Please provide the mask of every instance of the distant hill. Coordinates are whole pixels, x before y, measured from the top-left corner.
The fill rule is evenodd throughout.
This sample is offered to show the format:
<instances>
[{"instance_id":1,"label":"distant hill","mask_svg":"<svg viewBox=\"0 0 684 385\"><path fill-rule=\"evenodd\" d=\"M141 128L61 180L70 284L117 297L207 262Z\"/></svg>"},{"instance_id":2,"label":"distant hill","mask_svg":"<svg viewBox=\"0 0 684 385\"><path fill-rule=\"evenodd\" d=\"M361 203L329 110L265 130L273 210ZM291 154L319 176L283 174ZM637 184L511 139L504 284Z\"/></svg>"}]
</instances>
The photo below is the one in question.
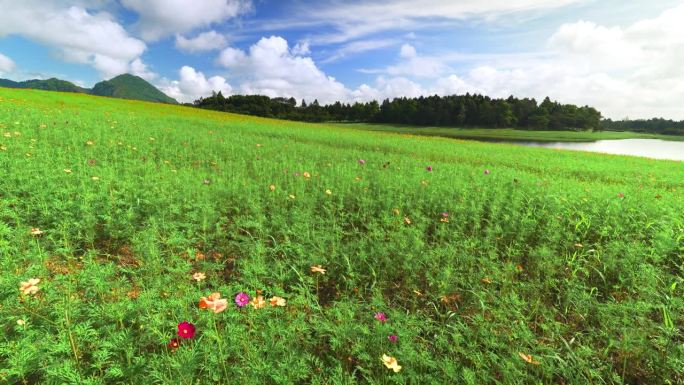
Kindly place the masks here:
<instances>
[{"instance_id":1,"label":"distant hill","mask_svg":"<svg viewBox=\"0 0 684 385\"><path fill-rule=\"evenodd\" d=\"M88 93L90 90L77 86L70 82L54 78L51 78L46 80L42 80L36 79L19 82L17 82L5 79L0 79L0 87L12 88L35 89L66 92L83 93Z\"/></svg>"},{"instance_id":2,"label":"distant hill","mask_svg":"<svg viewBox=\"0 0 684 385\"><path fill-rule=\"evenodd\" d=\"M143 100L148 101L173 104L177 104L176 100L169 97L146 81L140 77L128 74L123 74L109 80L97 83L89 93L94 95L127 99Z\"/></svg>"},{"instance_id":3,"label":"distant hill","mask_svg":"<svg viewBox=\"0 0 684 385\"><path fill-rule=\"evenodd\" d=\"M140 77L128 74L123 74L109 80L101 82L96 84L93 89L82 88L70 82L54 78L44 80L36 79L19 82L6 79L0 79L0 87L11 88L34 89L53 91L80 93L109 97L139 100L172 104L177 104L176 100L169 97L146 81Z\"/></svg>"}]
</instances>

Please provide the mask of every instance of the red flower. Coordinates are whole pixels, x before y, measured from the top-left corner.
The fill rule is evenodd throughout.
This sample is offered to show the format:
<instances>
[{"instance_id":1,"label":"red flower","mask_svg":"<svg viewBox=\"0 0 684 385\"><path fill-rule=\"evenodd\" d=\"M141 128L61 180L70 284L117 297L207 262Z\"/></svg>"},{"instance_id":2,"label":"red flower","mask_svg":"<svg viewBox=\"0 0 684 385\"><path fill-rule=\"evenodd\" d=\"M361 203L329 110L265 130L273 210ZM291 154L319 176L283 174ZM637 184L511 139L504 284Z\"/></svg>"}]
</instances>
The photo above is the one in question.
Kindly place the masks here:
<instances>
[{"instance_id":1,"label":"red flower","mask_svg":"<svg viewBox=\"0 0 684 385\"><path fill-rule=\"evenodd\" d=\"M174 338L170 340L170 341L167 345L168 348L174 351L180 346L180 341L178 338Z\"/></svg>"},{"instance_id":2,"label":"red flower","mask_svg":"<svg viewBox=\"0 0 684 385\"><path fill-rule=\"evenodd\" d=\"M194 337L196 329L194 325L193 324L186 321L184 321L178 324L178 336L185 339L189 339Z\"/></svg>"}]
</instances>

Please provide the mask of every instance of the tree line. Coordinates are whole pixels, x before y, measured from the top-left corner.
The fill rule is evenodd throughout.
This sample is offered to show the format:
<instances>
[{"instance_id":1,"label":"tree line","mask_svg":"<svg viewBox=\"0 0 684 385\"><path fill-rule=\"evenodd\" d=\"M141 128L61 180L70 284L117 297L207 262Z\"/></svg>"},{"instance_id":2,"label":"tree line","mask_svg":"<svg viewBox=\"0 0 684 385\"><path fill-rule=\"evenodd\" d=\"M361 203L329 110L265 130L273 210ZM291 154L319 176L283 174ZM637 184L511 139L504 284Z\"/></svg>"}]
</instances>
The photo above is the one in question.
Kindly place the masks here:
<instances>
[{"instance_id":1,"label":"tree line","mask_svg":"<svg viewBox=\"0 0 684 385\"><path fill-rule=\"evenodd\" d=\"M606 119L602 121L602 125L605 130L618 131L628 131L650 133L666 135L684 135L684 121L674 121L669 119L657 118L653 118L647 120L643 119L635 120L628 120L614 121L610 119Z\"/></svg>"},{"instance_id":2,"label":"tree line","mask_svg":"<svg viewBox=\"0 0 684 385\"><path fill-rule=\"evenodd\" d=\"M340 122L356 122L402 124L424 126L497 128L514 128L532 130L599 130L605 127L603 123L608 122L617 129L617 122L602 120L601 113L593 107L559 103L547 97L539 104L534 98L493 98L477 94L442 96L432 96L412 98L402 97L391 100L349 103L337 102L321 106L316 99L311 104L303 100L299 105L294 98L272 98L261 95L233 95L226 98L219 92L193 102L193 107L282 119L315 122L335 121Z\"/></svg>"}]
</instances>

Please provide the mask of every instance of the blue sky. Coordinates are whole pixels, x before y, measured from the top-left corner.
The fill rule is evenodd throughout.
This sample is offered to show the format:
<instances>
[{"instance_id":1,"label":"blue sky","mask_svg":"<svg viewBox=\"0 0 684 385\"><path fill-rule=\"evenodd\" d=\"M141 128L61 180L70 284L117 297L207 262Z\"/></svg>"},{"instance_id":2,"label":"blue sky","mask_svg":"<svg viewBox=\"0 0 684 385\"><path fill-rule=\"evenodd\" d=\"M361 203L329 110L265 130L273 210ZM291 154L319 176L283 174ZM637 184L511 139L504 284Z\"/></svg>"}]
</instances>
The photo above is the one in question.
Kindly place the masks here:
<instances>
[{"instance_id":1,"label":"blue sky","mask_svg":"<svg viewBox=\"0 0 684 385\"><path fill-rule=\"evenodd\" d=\"M632 2L613 0L375 0L316 0L70 0L0 0L0 77L16 79L59 77L87 87L123 72L140 75L179 101L190 101L219 89L225 94L254 93L328 102L339 100L350 102L406 96L476 92L496 97L516 96L542 98L547 95L562 102L596 106L609 118L665 117L684 120L684 111L679 105L684 95L684 81L679 74L684 61L684 7L680 1L661 0Z\"/></svg>"}]
</instances>

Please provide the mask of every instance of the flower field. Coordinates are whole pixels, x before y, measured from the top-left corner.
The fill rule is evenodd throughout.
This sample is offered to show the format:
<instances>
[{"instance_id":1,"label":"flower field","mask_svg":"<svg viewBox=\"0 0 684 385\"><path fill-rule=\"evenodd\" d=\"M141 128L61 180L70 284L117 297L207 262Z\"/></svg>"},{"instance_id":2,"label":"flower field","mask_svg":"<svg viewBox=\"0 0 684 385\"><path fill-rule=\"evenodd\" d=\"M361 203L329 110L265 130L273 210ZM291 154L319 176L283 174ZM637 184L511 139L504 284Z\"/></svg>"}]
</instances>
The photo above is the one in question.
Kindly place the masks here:
<instances>
[{"instance_id":1,"label":"flower field","mask_svg":"<svg viewBox=\"0 0 684 385\"><path fill-rule=\"evenodd\" d=\"M0 384L683 384L684 379L684 163L372 132L211 112L190 108L70 94L0 89Z\"/></svg>"}]
</instances>

